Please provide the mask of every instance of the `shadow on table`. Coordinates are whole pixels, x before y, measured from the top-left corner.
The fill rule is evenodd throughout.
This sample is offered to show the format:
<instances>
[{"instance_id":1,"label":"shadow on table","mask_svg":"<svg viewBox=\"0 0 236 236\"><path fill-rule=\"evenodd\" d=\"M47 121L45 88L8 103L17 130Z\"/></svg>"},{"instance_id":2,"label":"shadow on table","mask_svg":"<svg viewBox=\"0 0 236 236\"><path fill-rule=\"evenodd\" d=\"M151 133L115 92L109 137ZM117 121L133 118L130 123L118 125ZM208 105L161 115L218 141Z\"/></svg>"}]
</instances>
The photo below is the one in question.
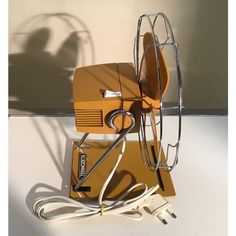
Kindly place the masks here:
<instances>
[{"instance_id":1,"label":"shadow on table","mask_svg":"<svg viewBox=\"0 0 236 236\"><path fill-rule=\"evenodd\" d=\"M66 140L66 144L62 143L58 137L55 131L55 124L53 124L51 120L47 120L49 126L52 130L55 139L57 144L57 156L54 152L50 146L50 143L36 119L31 119L32 122L41 138L41 139L49 154L58 172L61 177L62 182L61 183L61 188L59 189L44 183L38 183L32 187L27 195L25 202L29 210L32 212L32 207L37 198L57 195L64 196L69 196L69 191L71 175L71 171L72 153L73 143L74 139L70 138L65 128L66 124L65 118L61 118L55 117L56 123L60 131L64 136ZM65 149L64 154L61 150L62 145L65 145Z\"/></svg>"},{"instance_id":2,"label":"shadow on table","mask_svg":"<svg viewBox=\"0 0 236 236\"><path fill-rule=\"evenodd\" d=\"M19 208L19 206L10 194L9 199L9 226L8 224L9 230L9 236L35 236L43 236L41 235L47 236L48 234L45 230L45 224L42 228L39 224L32 224L32 221L28 220L27 213L23 211Z\"/></svg>"}]
</instances>

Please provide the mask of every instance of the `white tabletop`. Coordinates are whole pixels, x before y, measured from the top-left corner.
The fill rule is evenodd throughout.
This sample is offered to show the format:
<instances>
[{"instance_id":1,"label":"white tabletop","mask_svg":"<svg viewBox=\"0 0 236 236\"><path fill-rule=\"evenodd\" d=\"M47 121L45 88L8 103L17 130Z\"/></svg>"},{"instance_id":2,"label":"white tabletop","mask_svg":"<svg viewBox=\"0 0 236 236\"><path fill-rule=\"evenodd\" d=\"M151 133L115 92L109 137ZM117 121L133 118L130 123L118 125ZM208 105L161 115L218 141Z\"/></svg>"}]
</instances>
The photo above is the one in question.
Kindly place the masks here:
<instances>
[{"instance_id":1,"label":"white tabletop","mask_svg":"<svg viewBox=\"0 0 236 236\"><path fill-rule=\"evenodd\" d=\"M71 149L72 140L80 138L82 134L75 132L74 118L64 117L10 117L10 136L9 185L10 215L9 222L10 236L44 236L55 235L59 236L82 235L104 235L146 235L154 235L171 236L175 235L188 236L222 236L227 235L227 117L205 116L200 117L186 116L183 120L183 128L179 164L171 173L177 195L168 199L173 206L178 218L176 219L168 218L168 225L164 225L159 221L146 213L143 220L139 222L130 220L120 216L104 216L82 221L75 221L60 223L46 223L41 221L34 216L31 209L34 199L46 192L51 191L66 196L68 192L68 186L70 182ZM165 126L165 133L172 136L177 117L167 116ZM107 135L92 135L92 138L108 139L115 137ZM130 135L128 139L137 139L136 135Z\"/></svg>"}]
</instances>

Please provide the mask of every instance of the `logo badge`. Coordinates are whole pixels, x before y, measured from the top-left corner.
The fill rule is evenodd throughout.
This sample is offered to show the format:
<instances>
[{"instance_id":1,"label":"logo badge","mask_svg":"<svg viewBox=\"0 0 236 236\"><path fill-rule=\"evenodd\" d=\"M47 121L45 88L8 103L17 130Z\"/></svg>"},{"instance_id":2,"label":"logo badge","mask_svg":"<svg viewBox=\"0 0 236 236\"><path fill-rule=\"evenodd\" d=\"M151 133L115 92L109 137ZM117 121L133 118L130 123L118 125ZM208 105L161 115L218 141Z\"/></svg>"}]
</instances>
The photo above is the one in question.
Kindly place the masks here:
<instances>
[{"instance_id":1,"label":"logo badge","mask_svg":"<svg viewBox=\"0 0 236 236\"><path fill-rule=\"evenodd\" d=\"M87 165L87 158L86 154L80 154L79 161L79 169L78 173L79 171L78 176L79 180L84 179L82 178L86 175Z\"/></svg>"}]
</instances>

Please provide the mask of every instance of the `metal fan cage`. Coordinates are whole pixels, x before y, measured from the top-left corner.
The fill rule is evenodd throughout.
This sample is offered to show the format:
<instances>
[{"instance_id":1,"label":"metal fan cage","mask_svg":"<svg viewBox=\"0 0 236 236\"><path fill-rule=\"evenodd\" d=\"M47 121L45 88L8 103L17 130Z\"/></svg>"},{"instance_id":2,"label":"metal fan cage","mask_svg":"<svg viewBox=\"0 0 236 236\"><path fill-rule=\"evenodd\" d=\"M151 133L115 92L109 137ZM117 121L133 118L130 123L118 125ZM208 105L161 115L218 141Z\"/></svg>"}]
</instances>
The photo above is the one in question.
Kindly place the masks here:
<instances>
[{"instance_id":1,"label":"metal fan cage","mask_svg":"<svg viewBox=\"0 0 236 236\"><path fill-rule=\"evenodd\" d=\"M157 108L158 112L154 115L153 113L142 112L141 117L141 128L139 134L140 147L144 163L153 171L155 171L159 168L163 168L168 171L170 171L177 165L178 161L180 142L181 137L183 97L183 89L180 65L178 54L178 45L176 42L170 22L164 13L159 13L155 14L144 14L138 18L137 33L134 42L134 48L133 53L135 70L138 81L140 84L140 78L142 70L142 67L145 56L150 48L154 48L157 68L157 80L159 94L160 104ZM161 79L159 59L158 56L158 46L163 52L168 46L172 48L174 57L177 82L177 101L175 101L175 105L170 105L163 103L163 99ZM164 110L167 110L178 115L178 126L177 141L174 143L168 143L165 149L163 143L164 123L163 116ZM153 138L157 137L158 144L158 149L155 149L156 160L154 162L148 149L147 142L146 126L147 116L149 116L153 134ZM140 45L144 36L141 32L142 25L144 21L147 21L153 42L145 49L140 58ZM160 40L159 36L156 30L158 20L164 24L165 36L163 40ZM165 162L160 158L163 151L165 155ZM174 150L173 157L170 157L170 149ZM159 135L157 136L157 127L159 130ZM158 118L158 122L154 121Z\"/></svg>"}]
</instances>

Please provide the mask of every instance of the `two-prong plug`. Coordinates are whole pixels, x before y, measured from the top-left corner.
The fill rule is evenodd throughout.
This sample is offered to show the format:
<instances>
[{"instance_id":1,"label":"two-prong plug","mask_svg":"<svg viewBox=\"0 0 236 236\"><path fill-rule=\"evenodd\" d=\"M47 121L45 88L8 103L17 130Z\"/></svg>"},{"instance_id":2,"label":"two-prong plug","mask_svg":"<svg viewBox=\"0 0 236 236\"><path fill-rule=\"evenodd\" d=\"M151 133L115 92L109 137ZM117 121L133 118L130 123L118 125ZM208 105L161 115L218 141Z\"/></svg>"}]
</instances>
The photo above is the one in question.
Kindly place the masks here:
<instances>
[{"instance_id":1,"label":"two-prong plug","mask_svg":"<svg viewBox=\"0 0 236 236\"><path fill-rule=\"evenodd\" d=\"M156 195L152 195L145 200L144 201L140 207L146 207L150 210L151 214L159 219L163 224L167 224L166 217L167 219L168 213L171 217L176 218L178 218L172 210L172 205L165 199L159 194L154 194Z\"/></svg>"}]
</instances>

